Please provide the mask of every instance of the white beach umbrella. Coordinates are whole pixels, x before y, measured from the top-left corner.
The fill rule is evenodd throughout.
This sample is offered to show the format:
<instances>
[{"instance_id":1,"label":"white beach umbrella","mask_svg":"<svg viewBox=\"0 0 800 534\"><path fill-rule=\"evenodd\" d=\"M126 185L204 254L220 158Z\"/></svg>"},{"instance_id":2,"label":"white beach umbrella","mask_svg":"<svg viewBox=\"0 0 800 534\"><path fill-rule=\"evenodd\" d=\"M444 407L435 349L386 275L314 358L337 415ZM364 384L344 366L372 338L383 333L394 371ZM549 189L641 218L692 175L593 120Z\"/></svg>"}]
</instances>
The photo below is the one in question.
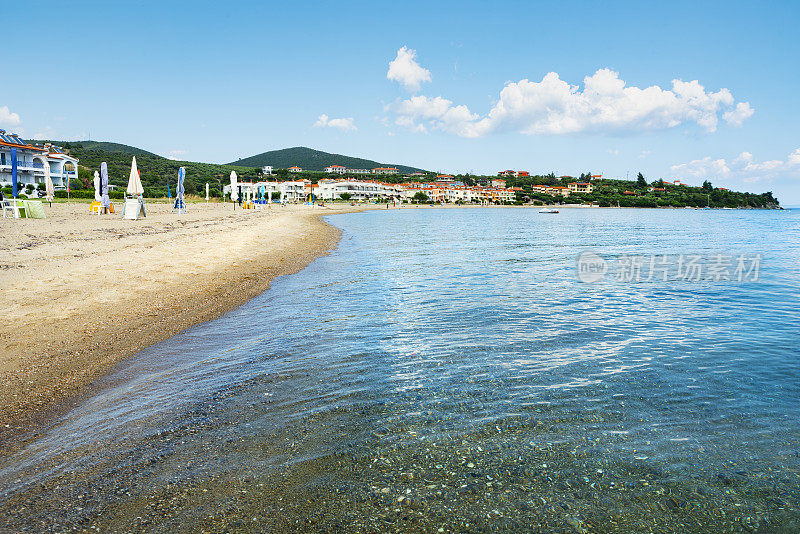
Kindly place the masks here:
<instances>
[{"instance_id":1,"label":"white beach umbrella","mask_svg":"<svg viewBox=\"0 0 800 534\"><path fill-rule=\"evenodd\" d=\"M236 202L238 199L238 193L237 176L235 171L231 171L230 178L231 191L230 195L233 202Z\"/></svg>"},{"instance_id":2,"label":"white beach umbrella","mask_svg":"<svg viewBox=\"0 0 800 534\"><path fill-rule=\"evenodd\" d=\"M94 173L93 185L94 183L94 194L96 202L101 202L101 197L100 188L101 182L99 173L96 170Z\"/></svg>"},{"instance_id":3,"label":"white beach umbrella","mask_svg":"<svg viewBox=\"0 0 800 534\"><path fill-rule=\"evenodd\" d=\"M45 184L46 200L51 203L54 198L54 187L51 176L50 171L49 163L45 161L44 168L45 180Z\"/></svg>"},{"instance_id":4,"label":"white beach umbrella","mask_svg":"<svg viewBox=\"0 0 800 534\"><path fill-rule=\"evenodd\" d=\"M134 196L142 196L144 192L141 181L139 173L137 168L136 159L133 155L132 161L131 168L128 185L127 186L127 194Z\"/></svg>"},{"instance_id":5,"label":"white beach umbrella","mask_svg":"<svg viewBox=\"0 0 800 534\"><path fill-rule=\"evenodd\" d=\"M209 183L206 183L205 186L206 195L205 197L207 204L209 201Z\"/></svg>"}]
</instances>

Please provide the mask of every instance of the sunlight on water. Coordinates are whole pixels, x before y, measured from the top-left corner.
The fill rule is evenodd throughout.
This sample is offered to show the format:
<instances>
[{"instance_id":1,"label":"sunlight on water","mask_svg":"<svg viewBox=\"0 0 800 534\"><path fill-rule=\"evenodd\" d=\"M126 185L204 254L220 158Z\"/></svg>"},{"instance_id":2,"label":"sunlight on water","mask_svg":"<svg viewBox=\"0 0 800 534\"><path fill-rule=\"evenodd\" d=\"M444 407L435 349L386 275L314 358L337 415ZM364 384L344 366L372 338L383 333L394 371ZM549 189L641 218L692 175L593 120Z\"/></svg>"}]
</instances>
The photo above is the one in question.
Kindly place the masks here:
<instances>
[{"instance_id":1,"label":"sunlight on water","mask_svg":"<svg viewBox=\"0 0 800 534\"><path fill-rule=\"evenodd\" d=\"M225 316L143 351L107 377L107 386L15 454L0 461L0 523L10 530L99 527L114 530L315 530L466 531L535 529L572 532L731 531L796 532L800 521L800 343L800 217L792 212L577 209L546 217L522 209L400 210L330 217L345 232L338 250L296 275L276 280L270 291ZM760 279L750 282L578 282L575 258L588 249L608 259L634 254L762 254Z\"/></svg>"}]
</instances>

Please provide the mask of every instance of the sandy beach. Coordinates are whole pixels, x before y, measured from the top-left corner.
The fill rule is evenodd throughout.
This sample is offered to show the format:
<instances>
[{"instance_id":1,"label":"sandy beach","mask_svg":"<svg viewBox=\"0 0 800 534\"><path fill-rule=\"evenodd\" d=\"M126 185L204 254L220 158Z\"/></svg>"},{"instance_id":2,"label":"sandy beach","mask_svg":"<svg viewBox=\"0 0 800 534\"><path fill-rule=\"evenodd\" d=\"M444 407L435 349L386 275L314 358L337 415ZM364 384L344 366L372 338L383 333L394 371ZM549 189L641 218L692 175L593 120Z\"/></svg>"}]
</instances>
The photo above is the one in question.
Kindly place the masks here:
<instances>
[{"instance_id":1,"label":"sandy beach","mask_svg":"<svg viewBox=\"0 0 800 534\"><path fill-rule=\"evenodd\" d=\"M217 317L267 289L276 276L294 273L334 247L341 232L321 219L324 215L364 208L347 206L327 207L290 206L261 210L233 210L231 204L190 204L187 215L174 215L167 204L149 203L147 218L124 222L118 215L90 216L87 203L58 203L46 208L47 220L0 220L0 286L3 292L0 308L5 323L0 335L0 442L28 431L57 411L67 408L91 388L91 382L110 370L116 363L195 324Z\"/></svg>"}]
</instances>

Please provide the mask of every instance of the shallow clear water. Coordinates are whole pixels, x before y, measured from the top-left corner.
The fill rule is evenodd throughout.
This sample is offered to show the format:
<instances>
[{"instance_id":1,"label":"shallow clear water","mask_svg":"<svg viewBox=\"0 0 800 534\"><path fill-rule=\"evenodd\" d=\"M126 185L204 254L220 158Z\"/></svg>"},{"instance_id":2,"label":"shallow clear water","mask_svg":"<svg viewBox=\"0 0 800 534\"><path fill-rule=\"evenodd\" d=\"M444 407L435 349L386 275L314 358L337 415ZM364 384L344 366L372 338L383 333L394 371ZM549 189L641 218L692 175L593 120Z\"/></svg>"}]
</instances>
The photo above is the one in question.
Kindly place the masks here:
<instances>
[{"instance_id":1,"label":"shallow clear water","mask_svg":"<svg viewBox=\"0 0 800 534\"><path fill-rule=\"evenodd\" d=\"M298 274L276 280L269 291L227 315L147 349L117 369L102 390L13 455L0 459L0 525L9 530L68 530L92 526L113 530L336 530L449 531L522 530L568 532L798 531L800 520L800 219L798 212L575 209L547 216L528 209L401 209L330 217L344 232L339 248ZM581 283L576 276L576 257L589 249L614 264L629 255L762 255L757 281L618 281L610 275L598 283Z\"/></svg>"}]
</instances>

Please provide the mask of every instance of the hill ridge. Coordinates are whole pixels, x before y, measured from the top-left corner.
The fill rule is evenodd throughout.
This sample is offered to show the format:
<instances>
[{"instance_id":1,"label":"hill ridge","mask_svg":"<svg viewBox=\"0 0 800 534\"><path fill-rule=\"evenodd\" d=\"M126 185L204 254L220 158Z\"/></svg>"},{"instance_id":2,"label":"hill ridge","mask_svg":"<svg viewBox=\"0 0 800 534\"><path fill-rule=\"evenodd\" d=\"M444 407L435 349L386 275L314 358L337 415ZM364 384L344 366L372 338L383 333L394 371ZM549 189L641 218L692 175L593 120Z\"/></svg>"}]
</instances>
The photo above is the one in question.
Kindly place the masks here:
<instances>
[{"instance_id":1,"label":"hill ridge","mask_svg":"<svg viewBox=\"0 0 800 534\"><path fill-rule=\"evenodd\" d=\"M323 171L328 165L340 165L350 168L356 168L371 169L379 167L396 167L402 173L422 172L424 169L401 164L380 162L373 160L322 151L303 146L286 148L268 151L231 162L230 165L253 167L262 167L269 164L274 168L287 168L291 166L299 166L305 170L316 171Z\"/></svg>"}]
</instances>

